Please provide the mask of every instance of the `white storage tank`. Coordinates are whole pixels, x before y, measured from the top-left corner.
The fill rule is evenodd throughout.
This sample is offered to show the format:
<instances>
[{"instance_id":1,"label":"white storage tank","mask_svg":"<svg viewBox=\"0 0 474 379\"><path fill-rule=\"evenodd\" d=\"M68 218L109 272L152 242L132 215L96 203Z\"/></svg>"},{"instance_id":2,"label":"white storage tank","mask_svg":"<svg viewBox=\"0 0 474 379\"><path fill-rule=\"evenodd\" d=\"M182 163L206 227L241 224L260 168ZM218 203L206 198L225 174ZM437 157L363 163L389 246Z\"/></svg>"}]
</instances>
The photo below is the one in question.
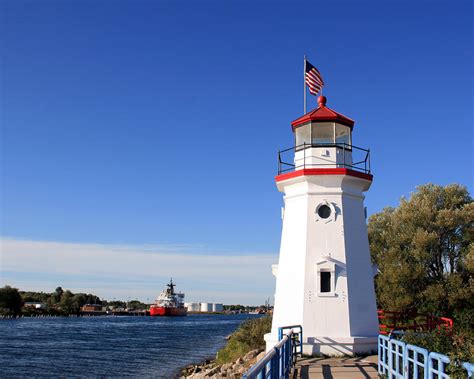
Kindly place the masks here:
<instances>
[{"instance_id":1,"label":"white storage tank","mask_svg":"<svg viewBox=\"0 0 474 379\"><path fill-rule=\"evenodd\" d=\"M201 303L201 312L212 312L212 304L210 303Z\"/></svg>"},{"instance_id":2,"label":"white storage tank","mask_svg":"<svg viewBox=\"0 0 474 379\"><path fill-rule=\"evenodd\" d=\"M212 312L217 313L223 312L223 304L219 303L213 303L212 306Z\"/></svg>"},{"instance_id":3,"label":"white storage tank","mask_svg":"<svg viewBox=\"0 0 474 379\"><path fill-rule=\"evenodd\" d=\"M188 312L199 312L200 310L200 303L195 303L189 302L191 303L185 303L184 305L186 309L187 307Z\"/></svg>"},{"instance_id":4,"label":"white storage tank","mask_svg":"<svg viewBox=\"0 0 474 379\"><path fill-rule=\"evenodd\" d=\"M200 312L200 305L201 307L200 303L192 303L192 308L194 312Z\"/></svg>"}]
</instances>

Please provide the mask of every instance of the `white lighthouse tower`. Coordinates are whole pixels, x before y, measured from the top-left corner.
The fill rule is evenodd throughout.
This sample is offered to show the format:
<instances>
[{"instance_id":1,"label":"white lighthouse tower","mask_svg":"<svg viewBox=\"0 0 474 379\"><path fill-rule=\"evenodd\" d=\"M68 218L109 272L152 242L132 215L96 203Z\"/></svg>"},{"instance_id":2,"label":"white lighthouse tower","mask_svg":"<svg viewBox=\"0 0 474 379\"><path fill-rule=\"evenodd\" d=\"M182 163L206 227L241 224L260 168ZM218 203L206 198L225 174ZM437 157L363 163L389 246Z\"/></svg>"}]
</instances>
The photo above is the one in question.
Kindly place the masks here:
<instances>
[{"instance_id":1,"label":"white lighthouse tower","mask_svg":"<svg viewBox=\"0 0 474 379\"><path fill-rule=\"evenodd\" d=\"M364 193L371 186L370 162L369 151L352 145L352 132L354 121L327 107L325 96L319 96L317 108L292 122L292 127L295 138L295 147L287 150L291 157L288 162L280 155L280 167L276 181L278 190L284 193L283 223L279 263L271 267L276 279L275 303L271 333L265 336L268 350L278 342L278 328L291 325L301 325L303 329L303 354L349 355L376 351L378 325L373 278L373 270L370 259L365 210L363 203Z\"/></svg>"}]
</instances>

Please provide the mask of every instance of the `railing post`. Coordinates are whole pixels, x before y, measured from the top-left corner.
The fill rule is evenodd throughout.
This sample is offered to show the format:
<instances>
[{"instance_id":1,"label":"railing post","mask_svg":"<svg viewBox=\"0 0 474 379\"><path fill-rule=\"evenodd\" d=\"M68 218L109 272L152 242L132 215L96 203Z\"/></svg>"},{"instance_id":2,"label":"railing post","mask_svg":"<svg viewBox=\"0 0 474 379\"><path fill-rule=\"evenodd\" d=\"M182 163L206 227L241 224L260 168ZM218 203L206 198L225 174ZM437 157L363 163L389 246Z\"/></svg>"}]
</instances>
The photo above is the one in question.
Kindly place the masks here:
<instances>
[{"instance_id":1,"label":"railing post","mask_svg":"<svg viewBox=\"0 0 474 379\"><path fill-rule=\"evenodd\" d=\"M242 376L243 379L289 379L292 367L295 365L298 345L302 345L302 327L298 325L279 327L278 330L278 337L279 341L262 359L257 362L248 370ZM295 332L294 328L297 328L297 332Z\"/></svg>"},{"instance_id":2,"label":"railing post","mask_svg":"<svg viewBox=\"0 0 474 379\"><path fill-rule=\"evenodd\" d=\"M370 174L371 170L370 155L370 149L368 149L368 157L369 169L368 171Z\"/></svg>"},{"instance_id":3,"label":"railing post","mask_svg":"<svg viewBox=\"0 0 474 379\"><path fill-rule=\"evenodd\" d=\"M388 377L390 378L392 377L391 373L392 369L392 356L393 354L392 349L392 345L390 341L390 337L389 336L388 347Z\"/></svg>"},{"instance_id":4,"label":"railing post","mask_svg":"<svg viewBox=\"0 0 474 379\"><path fill-rule=\"evenodd\" d=\"M343 165L344 169L346 167L345 152L346 148L346 144L344 142L343 147Z\"/></svg>"},{"instance_id":5,"label":"railing post","mask_svg":"<svg viewBox=\"0 0 474 379\"><path fill-rule=\"evenodd\" d=\"M468 378L470 379L474 377L474 364L468 362L464 362L462 365L462 366L466 371Z\"/></svg>"},{"instance_id":6,"label":"railing post","mask_svg":"<svg viewBox=\"0 0 474 379\"><path fill-rule=\"evenodd\" d=\"M261 373L258 376L259 379L260 375L262 379L265 379L266 378L266 374L267 368L266 364L265 364L262 369Z\"/></svg>"},{"instance_id":7,"label":"railing post","mask_svg":"<svg viewBox=\"0 0 474 379\"><path fill-rule=\"evenodd\" d=\"M279 351L276 347L274 348L275 354L272 358L271 363L271 378L279 378L280 366Z\"/></svg>"},{"instance_id":8,"label":"railing post","mask_svg":"<svg viewBox=\"0 0 474 379\"><path fill-rule=\"evenodd\" d=\"M379 334L378 341L378 365L377 363L378 369L378 373L381 374L382 372L382 366L381 362L385 362L385 358L384 353L382 347L383 339L382 341Z\"/></svg>"},{"instance_id":9,"label":"railing post","mask_svg":"<svg viewBox=\"0 0 474 379\"><path fill-rule=\"evenodd\" d=\"M285 361L285 344L283 344L279 352L279 369L277 378L281 378L284 376L286 364Z\"/></svg>"},{"instance_id":10,"label":"railing post","mask_svg":"<svg viewBox=\"0 0 474 379\"><path fill-rule=\"evenodd\" d=\"M278 175L282 174L281 173L281 154L279 149L278 151Z\"/></svg>"},{"instance_id":11,"label":"railing post","mask_svg":"<svg viewBox=\"0 0 474 379\"><path fill-rule=\"evenodd\" d=\"M288 342L288 353L287 370L287 374L286 378L290 377L289 376L290 369L293 365L293 350L292 346L293 346L292 334L291 334L288 339L287 344Z\"/></svg>"},{"instance_id":12,"label":"railing post","mask_svg":"<svg viewBox=\"0 0 474 379\"><path fill-rule=\"evenodd\" d=\"M301 326L300 331L300 337L299 335L300 341L300 348L301 358L303 355L303 329Z\"/></svg>"},{"instance_id":13,"label":"railing post","mask_svg":"<svg viewBox=\"0 0 474 379\"><path fill-rule=\"evenodd\" d=\"M305 169L306 153L306 146L305 148L306 143L304 141L303 145L304 145L303 151L304 157L304 162L303 169Z\"/></svg>"}]
</instances>

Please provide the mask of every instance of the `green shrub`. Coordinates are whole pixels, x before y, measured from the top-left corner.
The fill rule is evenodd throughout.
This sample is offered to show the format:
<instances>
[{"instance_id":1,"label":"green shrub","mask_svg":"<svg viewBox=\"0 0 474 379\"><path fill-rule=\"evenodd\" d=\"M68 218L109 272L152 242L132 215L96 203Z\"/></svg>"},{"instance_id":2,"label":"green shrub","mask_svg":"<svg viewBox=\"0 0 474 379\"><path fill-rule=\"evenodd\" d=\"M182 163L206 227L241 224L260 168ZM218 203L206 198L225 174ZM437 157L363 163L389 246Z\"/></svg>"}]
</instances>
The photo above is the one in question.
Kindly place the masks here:
<instances>
[{"instance_id":1,"label":"green shrub","mask_svg":"<svg viewBox=\"0 0 474 379\"><path fill-rule=\"evenodd\" d=\"M265 347L264 334L270 332L272 318L269 316L265 316L260 318L245 321L231 336L225 347L218 352L216 358L217 363L220 364L232 362L252 350L258 349L262 349Z\"/></svg>"}]
</instances>

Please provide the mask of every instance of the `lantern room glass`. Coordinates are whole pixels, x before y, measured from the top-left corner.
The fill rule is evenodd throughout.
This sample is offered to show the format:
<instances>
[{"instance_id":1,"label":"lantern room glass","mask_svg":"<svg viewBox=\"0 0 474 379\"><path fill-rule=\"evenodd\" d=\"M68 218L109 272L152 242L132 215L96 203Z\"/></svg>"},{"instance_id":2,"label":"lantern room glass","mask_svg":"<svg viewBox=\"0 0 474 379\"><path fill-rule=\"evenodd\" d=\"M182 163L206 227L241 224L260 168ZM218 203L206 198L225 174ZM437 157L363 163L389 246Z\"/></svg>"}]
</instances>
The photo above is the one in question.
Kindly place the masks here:
<instances>
[{"instance_id":1,"label":"lantern room glass","mask_svg":"<svg viewBox=\"0 0 474 379\"><path fill-rule=\"evenodd\" d=\"M307 124L299 127L295 129L296 146L298 149L302 149L304 145L305 144L309 146L311 145L311 124L309 123Z\"/></svg>"},{"instance_id":2,"label":"lantern room glass","mask_svg":"<svg viewBox=\"0 0 474 379\"><path fill-rule=\"evenodd\" d=\"M351 145L351 131L350 127L340 124L332 122L311 122L295 128L295 144L298 150L305 147L326 145L340 145L350 149Z\"/></svg>"},{"instance_id":3,"label":"lantern room glass","mask_svg":"<svg viewBox=\"0 0 474 379\"><path fill-rule=\"evenodd\" d=\"M335 123L335 142L336 144L340 144L351 145L351 131L349 127L339 124Z\"/></svg>"},{"instance_id":4,"label":"lantern room glass","mask_svg":"<svg viewBox=\"0 0 474 379\"><path fill-rule=\"evenodd\" d=\"M330 145L334 144L334 123L312 123L312 145Z\"/></svg>"}]
</instances>

